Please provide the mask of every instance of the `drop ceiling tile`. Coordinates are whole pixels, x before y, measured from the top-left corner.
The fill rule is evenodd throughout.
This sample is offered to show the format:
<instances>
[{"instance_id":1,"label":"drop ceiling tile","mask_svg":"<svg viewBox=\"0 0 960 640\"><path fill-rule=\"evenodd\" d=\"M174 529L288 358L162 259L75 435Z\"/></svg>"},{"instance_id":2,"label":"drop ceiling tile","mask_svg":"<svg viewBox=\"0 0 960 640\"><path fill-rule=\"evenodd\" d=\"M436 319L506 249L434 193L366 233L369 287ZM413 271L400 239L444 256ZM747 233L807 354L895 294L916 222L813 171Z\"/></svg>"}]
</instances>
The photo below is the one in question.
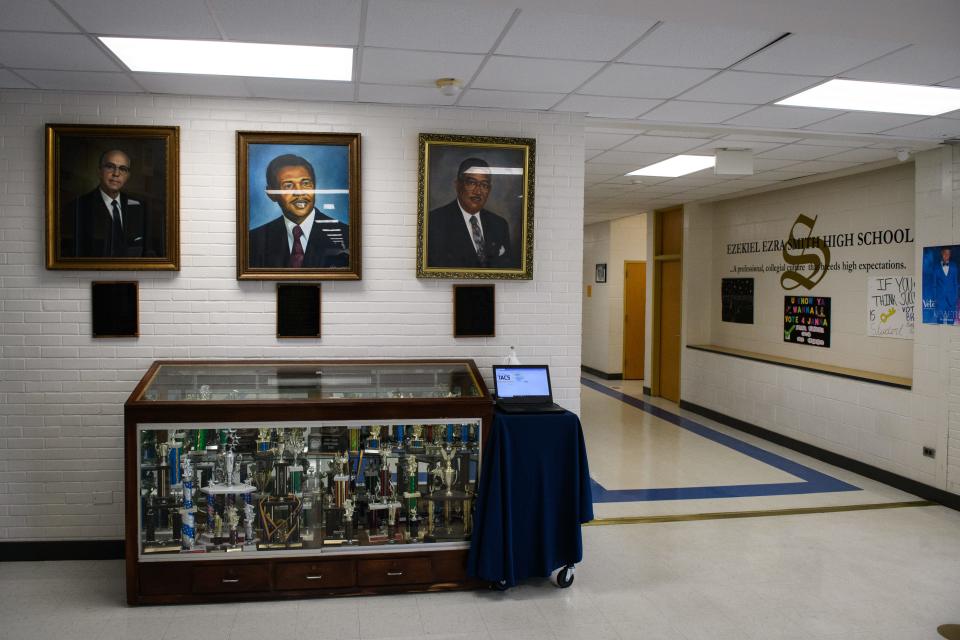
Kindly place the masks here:
<instances>
[{"instance_id":1,"label":"drop ceiling tile","mask_svg":"<svg viewBox=\"0 0 960 640\"><path fill-rule=\"evenodd\" d=\"M16 31L73 32L78 32L77 28L49 3L45 1L34 0L27 2L20 0L0 0L0 15L2 15L2 26L3 30Z\"/></svg>"},{"instance_id":2,"label":"drop ceiling tile","mask_svg":"<svg viewBox=\"0 0 960 640\"><path fill-rule=\"evenodd\" d=\"M519 109L542 110L548 109L561 100L565 94L551 93L537 93L529 92L470 89L464 95L457 105L468 107L490 107L506 109Z\"/></svg>"},{"instance_id":3,"label":"drop ceiling tile","mask_svg":"<svg viewBox=\"0 0 960 640\"><path fill-rule=\"evenodd\" d=\"M800 74L824 76L832 76L858 66L902 47L905 43L869 40L846 37L819 36L795 33L735 66L740 70L766 72L782 74Z\"/></svg>"},{"instance_id":4,"label":"drop ceiling tile","mask_svg":"<svg viewBox=\"0 0 960 640\"><path fill-rule=\"evenodd\" d=\"M474 82L473 87L481 89L491 89L542 92L558 92L567 93L572 91L603 66L601 63L522 58L493 56L488 61Z\"/></svg>"},{"instance_id":5,"label":"drop ceiling tile","mask_svg":"<svg viewBox=\"0 0 960 640\"><path fill-rule=\"evenodd\" d=\"M947 81L954 77L960 67L960 49L938 48L914 45L893 53L843 74L844 78L874 81L919 84L931 84Z\"/></svg>"},{"instance_id":6,"label":"drop ceiling tile","mask_svg":"<svg viewBox=\"0 0 960 640\"><path fill-rule=\"evenodd\" d=\"M960 137L960 119L933 117L908 125L884 131L884 135L922 138L939 140L940 139Z\"/></svg>"},{"instance_id":7,"label":"drop ceiling tile","mask_svg":"<svg viewBox=\"0 0 960 640\"><path fill-rule=\"evenodd\" d=\"M706 123L719 123L753 109L753 105L732 104L728 103L694 102L675 100L670 100L662 105L642 115L640 120L656 120L672 122Z\"/></svg>"},{"instance_id":8,"label":"drop ceiling tile","mask_svg":"<svg viewBox=\"0 0 960 640\"><path fill-rule=\"evenodd\" d=\"M843 152L833 155L825 157L824 160L831 161L846 161L863 163L874 162L896 158L896 152L892 150L862 148Z\"/></svg>"},{"instance_id":9,"label":"drop ceiling tile","mask_svg":"<svg viewBox=\"0 0 960 640\"><path fill-rule=\"evenodd\" d=\"M582 94L621 97L648 98L669 98L678 95L714 74L713 70L645 66L640 65L615 64L610 66L577 91Z\"/></svg>"},{"instance_id":10,"label":"drop ceiling tile","mask_svg":"<svg viewBox=\"0 0 960 640\"><path fill-rule=\"evenodd\" d=\"M584 134L585 140L585 149L610 149L629 140L635 136L633 134L609 133L598 132L587 129Z\"/></svg>"},{"instance_id":11,"label":"drop ceiling tile","mask_svg":"<svg viewBox=\"0 0 960 640\"><path fill-rule=\"evenodd\" d=\"M783 160L803 161L819 159L829 155L838 153L844 150L836 147L806 145L798 144L791 144L780 147L776 149L758 154L759 157Z\"/></svg>"},{"instance_id":12,"label":"drop ceiling tile","mask_svg":"<svg viewBox=\"0 0 960 640\"><path fill-rule=\"evenodd\" d=\"M824 160L815 160L797 164L790 167L790 170L798 172L807 171L815 173L824 173L854 167L864 163L858 162L848 162Z\"/></svg>"},{"instance_id":13,"label":"drop ceiling tile","mask_svg":"<svg viewBox=\"0 0 960 640\"><path fill-rule=\"evenodd\" d=\"M837 110L796 107L770 106L762 106L755 110L728 120L724 124L779 128L800 128L837 115L843 112Z\"/></svg>"},{"instance_id":14,"label":"drop ceiling tile","mask_svg":"<svg viewBox=\"0 0 960 640\"><path fill-rule=\"evenodd\" d=\"M266 3L259 0L209 0L216 18L227 40L250 42L263 42L302 45L354 46L359 40L361 3L354 0L325 0L321 3L314 0L272 0Z\"/></svg>"},{"instance_id":15,"label":"drop ceiling tile","mask_svg":"<svg viewBox=\"0 0 960 640\"><path fill-rule=\"evenodd\" d=\"M133 73L135 80L149 92L156 93L190 95L228 96L239 97L250 97L250 92L244 82L243 78L235 77L200 75L152 73Z\"/></svg>"},{"instance_id":16,"label":"drop ceiling tile","mask_svg":"<svg viewBox=\"0 0 960 640\"><path fill-rule=\"evenodd\" d=\"M396 2L396 0L369 0L364 45L393 48L475 53L487 53L492 47L512 16L513 8L498 8L490 4L461 4L421 1Z\"/></svg>"},{"instance_id":17,"label":"drop ceiling tile","mask_svg":"<svg viewBox=\"0 0 960 640\"><path fill-rule=\"evenodd\" d=\"M617 150L607 151L591 159L590 164L601 164L614 165L619 168L626 168L625 173L637 168L658 162L668 158L673 154L667 152L659 153L655 152L625 151L618 149Z\"/></svg>"},{"instance_id":18,"label":"drop ceiling tile","mask_svg":"<svg viewBox=\"0 0 960 640\"><path fill-rule=\"evenodd\" d=\"M754 168L757 173L763 173L771 171L775 171L791 165L797 164L798 161L790 159L777 159L762 157L754 157Z\"/></svg>"},{"instance_id":19,"label":"drop ceiling tile","mask_svg":"<svg viewBox=\"0 0 960 640\"><path fill-rule=\"evenodd\" d=\"M413 86L385 85L361 84L359 91L359 102L367 102L401 104L434 105L441 105L446 106L453 105L458 96L444 96L436 88Z\"/></svg>"},{"instance_id":20,"label":"drop ceiling tile","mask_svg":"<svg viewBox=\"0 0 960 640\"><path fill-rule=\"evenodd\" d=\"M924 116L914 116L884 113L850 112L825 121L813 124L806 128L813 130L847 133L875 133L922 120Z\"/></svg>"},{"instance_id":21,"label":"drop ceiling tile","mask_svg":"<svg viewBox=\"0 0 960 640\"><path fill-rule=\"evenodd\" d=\"M674 128L663 128L655 128L636 133L645 133L649 135L656 135L668 137L673 137L708 138L718 138L722 135L712 135L707 132L688 129Z\"/></svg>"},{"instance_id":22,"label":"drop ceiling tile","mask_svg":"<svg viewBox=\"0 0 960 640\"><path fill-rule=\"evenodd\" d=\"M753 73L736 71L725 71L682 95L683 100L697 100L729 103L764 104L787 97L821 82L826 79L790 75Z\"/></svg>"},{"instance_id":23,"label":"drop ceiling tile","mask_svg":"<svg viewBox=\"0 0 960 640\"><path fill-rule=\"evenodd\" d=\"M264 78L247 78L246 83L254 97L318 101L353 101L354 83L346 82L324 81L311 81L288 79Z\"/></svg>"},{"instance_id":24,"label":"drop ceiling tile","mask_svg":"<svg viewBox=\"0 0 960 640\"><path fill-rule=\"evenodd\" d=\"M10 71L5 69L0 69L0 88L13 89L22 89L35 88L35 87Z\"/></svg>"},{"instance_id":25,"label":"drop ceiling tile","mask_svg":"<svg viewBox=\"0 0 960 640\"><path fill-rule=\"evenodd\" d=\"M633 151L675 154L684 152L709 143L711 140L701 138L671 137L641 135L619 147L617 151Z\"/></svg>"},{"instance_id":26,"label":"drop ceiling tile","mask_svg":"<svg viewBox=\"0 0 960 640\"><path fill-rule=\"evenodd\" d=\"M431 52L422 52L364 47L359 80L364 83L406 85L430 87L436 92L435 82L437 78L453 77L465 82L472 78L485 56L469 54L454 54Z\"/></svg>"},{"instance_id":27,"label":"drop ceiling tile","mask_svg":"<svg viewBox=\"0 0 960 640\"><path fill-rule=\"evenodd\" d=\"M205 3L191 0L100 0L93 2L87 0L59 0L59 4L89 33L99 35L187 38L207 38L220 39L220 35Z\"/></svg>"},{"instance_id":28,"label":"drop ceiling tile","mask_svg":"<svg viewBox=\"0 0 960 640\"><path fill-rule=\"evenodd\" d=\"M642 40L619 61L627 63L687 67L711 68L716 69L728 67L780 36L780 32L739 29L674 22L666 22Z\"/></svg>"},{"instance_id":29,"label":"drop ceiling tile","mask_svg":"<svg viewBox=\"0 0 960 640\"><path fill-rule=\"evenodd\" d=\"M98 46L84 35L21 33L4 33L0 39L0 63L7 67L16 68L97 71L119 71L123 70Z\"/></svg>"},{"instance_id":30,"label":"drop ceiling tile","mask_svg":"<svg viewBox=\"0 0 960 640\"><path fill-rule=\"evenodd\" d=\"M79 91L118 92L143 92L125 73L47 70L21 70L21 74L42 89L52 90Z\"/></svg>"},{"instance_id":31,"label":"drop ceiling tile","mask_svg":"<svg viewBox=\"0 0 960 640\"><path fill-rule=\"evenodd\" d=\"M582 112L592 117L603 118L634 118L660 104L663 101L657 100L638 99L630 98L613 98L609 97L572 95L552 109L556 111Z\"/></svg>"},{"instance_id":32,"label":"drop ceiling tile","mask_svg":"<svg viewBox=\"0 0 960 640\"><path fill-rule=\"evenodd\" d=\"M523 10L495 51L499 54L547 58L609 61L619 54L656 23L652 20L638 20L615 18L596 15Z\"/></svg>"}]
</instances>

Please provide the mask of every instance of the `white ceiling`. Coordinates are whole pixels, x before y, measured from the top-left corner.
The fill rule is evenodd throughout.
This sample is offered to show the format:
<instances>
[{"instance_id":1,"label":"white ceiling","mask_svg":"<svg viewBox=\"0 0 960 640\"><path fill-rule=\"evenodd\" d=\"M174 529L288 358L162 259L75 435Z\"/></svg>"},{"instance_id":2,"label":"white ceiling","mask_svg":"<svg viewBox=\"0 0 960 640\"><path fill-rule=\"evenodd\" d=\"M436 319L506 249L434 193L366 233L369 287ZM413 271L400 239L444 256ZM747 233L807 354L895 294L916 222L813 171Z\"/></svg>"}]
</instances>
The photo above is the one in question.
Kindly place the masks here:
<instances>
[{"instance_id":1,"label":"white ceiling","mask_svg":"<svg viewBox=\"0 0 960 640\"><path fill-rule=\"evenodd\" d=\"M913 0L908 3L878 3L873 0L644 0L594 0L588 8L573 0L488 0L484 2L406 0L55 0L0 0L0 88L178 94L584 112L587 120L585 222L590 223L693 200L726 196L812 175L892 161L898 147L920 150L960 136L960 111L934 118L774 106L777 100L834 77L960 87L960 3L953 0ZM130 72L94 38L103 35L357 46L355 81L348 83L248 78L230 78ZM677 179L627 178L622 174L680 152L708 155L721 147L754 149L756 174L745 177L714 176L710 170ZM457 97L441 96L432 83L448 75L464 81L464 91Z\"/></svg>"}]
</instances>

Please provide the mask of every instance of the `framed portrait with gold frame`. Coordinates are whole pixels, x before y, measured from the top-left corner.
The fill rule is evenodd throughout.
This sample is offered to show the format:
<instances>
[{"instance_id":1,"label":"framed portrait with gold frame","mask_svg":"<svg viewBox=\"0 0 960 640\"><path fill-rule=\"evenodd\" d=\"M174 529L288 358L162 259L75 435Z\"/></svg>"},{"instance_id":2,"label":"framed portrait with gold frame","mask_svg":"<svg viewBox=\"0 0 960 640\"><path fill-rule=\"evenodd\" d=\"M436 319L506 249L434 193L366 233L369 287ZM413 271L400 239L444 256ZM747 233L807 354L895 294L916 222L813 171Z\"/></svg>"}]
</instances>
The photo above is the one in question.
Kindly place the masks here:
<instances>
[{"instance_id":1,"label":"framed portrait with gold frame","mask_svg":"<svg viewBox=\"0 0 960 640\"><path fill-rule=\"evenodd\" d=\"M473 279L533 279L533 253L535 162L535 139L434 134L419 135L419 177L417 243L417 278Z\"/></svg>"},{"instance_id":2,"label":"framed portrait with gold frame","mask_svg":"<svg viewBox=\"0 0 960 640\"><path fill-rule=\"evenodd\" d=\"M239 280L359 280L361 276L360 133L314 133L237 131L237 275Z\"/></svg>"},{"instance_id":3,"label":"framed portrait with gold frame","mask_svg":"<svg viewBox=\"0 0 960 640\"><path fill-rule=\"evenodd\" d=\"M67 270L179 270L179 126L140 126L47 124L45 131L46 168L46 221L45 248L47 268Z\"/></svg>"}]
</instances>

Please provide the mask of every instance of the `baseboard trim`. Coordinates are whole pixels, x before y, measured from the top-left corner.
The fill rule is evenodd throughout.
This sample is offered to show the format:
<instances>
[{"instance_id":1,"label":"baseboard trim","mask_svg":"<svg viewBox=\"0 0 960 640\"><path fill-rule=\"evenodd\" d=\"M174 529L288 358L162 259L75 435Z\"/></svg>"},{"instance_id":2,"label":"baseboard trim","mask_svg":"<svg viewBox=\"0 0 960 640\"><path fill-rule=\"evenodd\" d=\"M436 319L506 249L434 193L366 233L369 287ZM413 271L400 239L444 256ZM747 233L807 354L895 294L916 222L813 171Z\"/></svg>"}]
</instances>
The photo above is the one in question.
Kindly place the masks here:
<instances>
[{"instance_id":1,"label":"baseboard trim","mask_svg":"<svg viewBox=\"0 0 960 640\"><path fill-rule=\"evenodd\" d=\"M960 496L880 468L795 439L699 405L681 399L679 407L733 428L753 435L830 464L850 471L920 497L960 511Z\"/></svg>"},{"instance_id":2,"label":"baseboard trim","mask_svg":"<svg viewBox=\"0 0 960 640\"><path fill-rule=\"evenodd\" d=\"M53 561L76 560L112 560L124 558L124 540L44 540L42 541L0 541L0 562L15 561Z\"/></svg>"},{"instance_id":3,"label":"baseboard trim","mask_svg":"<svg viewBox=\"0 0 960 640\"><path fill-rule=\"evenodd\" d=\"M594 376L608 380L623 380L623 373L608 373L585 365L581 365L581 370Z\"/></svg>"}]
</instances>

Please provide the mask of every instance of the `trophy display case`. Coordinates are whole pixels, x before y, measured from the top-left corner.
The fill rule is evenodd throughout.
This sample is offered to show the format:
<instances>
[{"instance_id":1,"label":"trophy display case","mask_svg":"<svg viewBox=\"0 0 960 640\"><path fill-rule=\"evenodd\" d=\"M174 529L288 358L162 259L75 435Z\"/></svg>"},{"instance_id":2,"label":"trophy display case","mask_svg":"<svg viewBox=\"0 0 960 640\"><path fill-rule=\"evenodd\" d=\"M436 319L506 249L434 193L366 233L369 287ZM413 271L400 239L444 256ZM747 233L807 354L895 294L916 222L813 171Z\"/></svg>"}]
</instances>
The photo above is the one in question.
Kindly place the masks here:
<instances>
[{"instance_id":1,"label":"trophy display case","mask_svg":"<svg viewBox=\"0 0 960 640\"><path fill-rule=\"evenodd\" d=\"M126 530L127 592L130 605L460 588L472 585L465 573L483 442L492 418L492 401L473 361L341 361L155 362L125 405Z\"/></svg>"}]
</instances>

